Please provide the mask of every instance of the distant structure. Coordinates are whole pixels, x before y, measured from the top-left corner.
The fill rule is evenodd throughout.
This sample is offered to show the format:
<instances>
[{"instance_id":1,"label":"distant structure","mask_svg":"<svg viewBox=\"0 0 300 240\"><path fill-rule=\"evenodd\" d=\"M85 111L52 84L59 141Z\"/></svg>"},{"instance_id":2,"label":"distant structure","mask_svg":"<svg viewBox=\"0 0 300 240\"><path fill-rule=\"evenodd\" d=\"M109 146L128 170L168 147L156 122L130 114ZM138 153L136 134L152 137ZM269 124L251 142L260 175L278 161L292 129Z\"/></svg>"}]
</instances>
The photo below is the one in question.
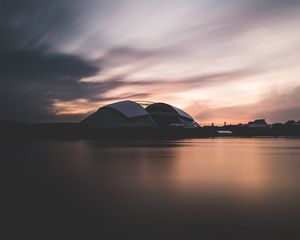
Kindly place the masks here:
<instances>
[{"instance_id":1,"label":"distant structure","mask_svg":"<svg viewBox=\"0 0 300 240\"><path fill-rule=\"evenodd\" d=\"M225 131L227 130L220 130L216 131L217 136L233 136L234 135L232 131L227 131L229 130Z\"/></svg>"},{"instance_id":2,"label":"distant structure","mask_svg":"<svg viewBox=\"0 0 300 240\"><path fill-rule=\"evenodd\" d=\"M258 120L254 120L253 122L251 121L247 124L249 128L266 128L271 126L268 124L267 123L265 120L266 119L256 119Z\"/></svg>"},{"instance_id":3,"label":"distant structure","mask_svg":"<svg viewBox=\"0 0 300 240\"><path fill-rule=\"evenodd\" d=\"M81 121L81 123L92 127L99 128L107 128L130 127L170 127L191 128L195 128L200 126L189 114L178 108L168 104L164 103L155 103L147 101L141 101L137 102L128 100L125 100L107 105L99 109L94 113L90 115Z\"/></svg>"},{"instance_id":4,"label":"distant structure","mask_svg":"<svg viewBox=\"0 0 300 240\"><path fill-rule=\"evenodd\" d=\"M148 107L148 106L153 104L156 102L141 100L137 100L139 101L134 101L143 107L144 108Z\"/></svg>"},{"instance_id":5,"label":"distant structure","mask_svg":"<svg viewBox=\"0 0 300 240\"><path fill-rule=\"evenodd\" d=\"M286 122L285 125L294 126L300 126L300 121L298 120L299 121L292 120L290 120Z\"/></svg>"}]
</instances>

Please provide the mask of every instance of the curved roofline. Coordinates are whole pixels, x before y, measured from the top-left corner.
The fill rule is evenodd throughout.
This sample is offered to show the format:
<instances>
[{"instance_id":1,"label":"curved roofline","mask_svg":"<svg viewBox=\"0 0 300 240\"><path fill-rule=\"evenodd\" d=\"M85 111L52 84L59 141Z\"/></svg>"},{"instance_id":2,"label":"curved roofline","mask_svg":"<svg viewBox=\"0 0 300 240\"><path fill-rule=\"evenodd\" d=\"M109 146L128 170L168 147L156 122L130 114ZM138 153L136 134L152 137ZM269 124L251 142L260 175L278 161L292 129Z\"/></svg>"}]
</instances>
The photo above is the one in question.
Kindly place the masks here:
<instances>
[{"instance_id":1,"label":"curved roofline","mask_svg":"<svg viewBox=\"0 0 300 240\"><path fill-rule=\"evenodd\" d=\"M158 103L154 103L148 106L151 106L157 104L161 104L169 107L173 109L178 115L178 116L189 119L193 121L195 121L189 114L182 110L176 107L166 103L160 102L156 102Z\"/></svg>"},{"instance_id":2,"label":"curved roofline","mask_svg":"<svg viewBox=\"0 0 300 240\"><path fill-rule=\"evenodd\" d=\"M195 122L198 126L198 124L191 116L182 110L169 104L161 102L154 103L149 105L146 109L142 107L139 103L129 100L121 101L106 105L100 108L94 113L90 115L81 121L82 122L94 117L96 113L100 111L105 109L114 112L123 118L128 120L142 118L147 118L151 119L154 125L158 124L154 118L155 117L151 114L165 112L171 114L177 117L181 123L186 127L195 127ZM154 111L152 113L150 109L152 107L154 107ZM157 108L154 106L157 105ZM96 118L94 119L99 121Z\"/></svg>"},{"instance_id":3,"label":"curved roofline","mask_svg":"<svg viewBox=\"0 0 300 240\"><path fill-rule=\"evenodd\" d=\"M133 118L146 115L150 115L149 114L142 106L135 102L130 100L125 100L121 101L110 104L104 106L97 110L99 111L103 108L109 108L113 110L118 112L127 118Z\"/></svg>"},{"instance_id":4,"label":"curved roofline","mask_svg":"<svg viewBox=\"0 0 300 240\"><path fill-rule=\"evenodd\" d=\"M107 109L112 110L112 111L117 113L118 114L119 114L125 118L128 118L125 114L120 111L117 110L113 108L105 106L102 107L97 110L97 112L103 109Z\"/></svg>"}]
</instances>

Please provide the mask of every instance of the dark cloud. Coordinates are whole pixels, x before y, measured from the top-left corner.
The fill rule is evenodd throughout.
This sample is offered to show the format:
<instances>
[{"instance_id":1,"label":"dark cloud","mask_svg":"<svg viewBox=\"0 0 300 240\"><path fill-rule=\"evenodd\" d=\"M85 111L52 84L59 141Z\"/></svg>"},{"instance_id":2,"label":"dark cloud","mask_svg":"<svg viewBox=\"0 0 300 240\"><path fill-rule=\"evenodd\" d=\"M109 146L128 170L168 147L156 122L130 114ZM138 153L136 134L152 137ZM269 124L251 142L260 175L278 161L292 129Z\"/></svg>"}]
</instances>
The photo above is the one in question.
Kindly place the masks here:
<instances>
[{"instance_id":1,"label":"dark cloud","mask_svg":"<svg viewBox=\"0 0 300 240\"><path fill-rule=\"evenodd\" d=\"M229 71L224 71L209 73L205 73L189 77L172 79L161 79L143 80L139 81L137 80L131 81L127 80L130 79L130 76L123 76L128 79L125 81L117 80L121 87L123 81L123 85L132 86L146 86L150 89L159 89L166 92L165 93L178 90L179 89L182 91L189 90L201 87L205 87L215 85L223 84L245 78L246 77L253 76L260 73L262 70L255 68L249 68L251 67L243 69L237 69Z\"/></svg>"},{"instance_id":2,"label":"dark cloud","mask_svg":"<svg viewBox=\"0 0 300 240\"><path fill-rule=\"evenodd\" d=\"M140 61L155 59L160 59L174 55L175 50L173 49L162 48L146 49L138 48L127 46L122 46L120 47L116 47L111 49L99 60L101 63L112 62L116 61L120 63L124 63Z\"/></svg>"},{"instance_id":3,"label":"dark cloud","mask_svg":"<svg viewBox=\"0 0 300 240\"><path fill-rule=\"evenodd\" d=\"M26 1L8 0L2 0L1 3L0 13L1 47L12 48L10 49L21 48L33 48L51 42L58 38L62 38L66 35L68 31L72 31L74 28L74 21L76 13L74 12L74 8L70 6L71 1L67 0L55 0L51 1L41 0L30 0Z\"/></svg>"},{"instance_id":4,"label":"dark cloud","mask_svg":"<svg viewBox=\"0 0 300 240\"><path fill-rule=\"evenodd\" d=\"M196 87L201 87L222 84L229 82L235 81L239 79L242 79L249 76L252 76L259 73L260 71L259 69L253 68L246 68L244 69L237 69L229 71L211 73L199 75L179 80L171 82L171 85L175 86L179 86L176 84L182 85L182 87L184 87L188 89L192 89Z\"/></svg>"},{"instance_id":5,"label":"dark cloud","mask_svg":"<svg viewBox=\"0 0 300 240\"><path fill-rule=\"evenodd\" d=\"M76 56L61 54L46 54L43 50L25 51L17 51L1 52L0 63L0 81L1 79L0 99L1 117L8 119L37 120L44 120L51 115L51 104L54 99L74 99L89 94L95 93L101 86L92 86L92 84L85 84L79 83L80 78L89 76L95 74L99 69L92 64Z\"/></svg>"},{"instance_id":6,"label":"dark cloud","mask_svg":"<svg viewBox=\"0 0 300 240\"><path fill-rule=\"evenodd\" d=\"M40 121L54 119L52 112L51 106L54 99L72 99L95 93L95 92L103 87L100 84L96 85L78 83L81 78L93 75L100 70L92 62L85 60L79 56L56 52L51 49L49 42L57 36L63 36L62 31L71 26L72 21L72 11L66 9L71 1L45 1L41 0L17 1L12 0L8 1L1 1L0 16L0 82L1 86L0 91L0 99L1 119L6 119Z\"/></svg>"}]
</instances>

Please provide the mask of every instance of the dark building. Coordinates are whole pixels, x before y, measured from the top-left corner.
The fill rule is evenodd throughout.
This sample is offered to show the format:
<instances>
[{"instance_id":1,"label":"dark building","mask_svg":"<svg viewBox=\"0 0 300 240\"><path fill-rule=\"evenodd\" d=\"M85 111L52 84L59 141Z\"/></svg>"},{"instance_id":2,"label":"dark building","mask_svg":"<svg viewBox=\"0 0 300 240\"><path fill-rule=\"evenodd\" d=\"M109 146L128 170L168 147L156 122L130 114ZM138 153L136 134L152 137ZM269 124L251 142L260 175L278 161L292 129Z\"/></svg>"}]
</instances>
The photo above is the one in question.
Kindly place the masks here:
<instances>
[{"instance_id":1,"label":"dark building","mask_svg":"<svg viewBox=\"0 0 300 240\"><path fill-rule=\"evenodd\" d=\"M99 110L85 118L81 123L87 125L98 128L107 128L130 127L170 127L193 128L200 126L191 116L182 110L178 108L168 104L164 103L149 103L149 105L141 104L140 103L128 100L125 100L107 105L99 109Z\"/></svg>"},{"instance_id":2,"label":"dark building","mask_svg":"<svg viewBox=\"0 0 300 240\"><path fill-rule=\"evenodd\" d=\"M248 125L249 128L261 128L270 127L269 123L268 125L267 122L264 120L266 119L258 119L252 122L249 122Z\"/></svg>"}]
</instances>

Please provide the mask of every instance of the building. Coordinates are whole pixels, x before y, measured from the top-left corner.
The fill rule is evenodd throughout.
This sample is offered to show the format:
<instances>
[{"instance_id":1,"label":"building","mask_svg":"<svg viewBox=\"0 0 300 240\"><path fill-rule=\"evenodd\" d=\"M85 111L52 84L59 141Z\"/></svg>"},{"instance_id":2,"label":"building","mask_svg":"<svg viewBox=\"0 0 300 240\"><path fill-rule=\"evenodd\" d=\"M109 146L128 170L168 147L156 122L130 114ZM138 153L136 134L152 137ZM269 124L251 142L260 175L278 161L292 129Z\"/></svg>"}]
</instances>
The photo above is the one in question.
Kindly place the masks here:
<instances>
[{"instance_id":1,"label":"building","mask_svg":"<svg viewBox=\"0 0 300 240\"><path fill-rule=\"evenodd\" d=\"M267 123L265 120L266 119L258 119L252 122L250 122L247 124L249 128L267 128L271 126L268 124Z\"/></svg>"},{"instance_id":2,"label":"building","mask_svg":"<svg viewBox=\"0 0 300 240\"><path fill-rule=\"evenodd\" d=\"M285 125L292 126L300 126L300 121L290 120L286 122Z\"/></svg>"},{"instance_id":3,"label":"building","mask_svg":"<svg viewBox=\"0 0 300 240\"><path fill-rule=\"evenodd\" d=\"M199 125L191 116L182 110L178 108L168 104L164 103L155 103L149 102L149 104L136 102L128 100L125 100L107 105L99 109L81 121L82 124L88 125L97 128L107 128L130 127L169 127L192 128L198 127Z\"/></svg>"}]
</instances>

